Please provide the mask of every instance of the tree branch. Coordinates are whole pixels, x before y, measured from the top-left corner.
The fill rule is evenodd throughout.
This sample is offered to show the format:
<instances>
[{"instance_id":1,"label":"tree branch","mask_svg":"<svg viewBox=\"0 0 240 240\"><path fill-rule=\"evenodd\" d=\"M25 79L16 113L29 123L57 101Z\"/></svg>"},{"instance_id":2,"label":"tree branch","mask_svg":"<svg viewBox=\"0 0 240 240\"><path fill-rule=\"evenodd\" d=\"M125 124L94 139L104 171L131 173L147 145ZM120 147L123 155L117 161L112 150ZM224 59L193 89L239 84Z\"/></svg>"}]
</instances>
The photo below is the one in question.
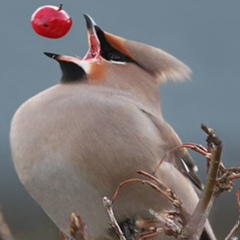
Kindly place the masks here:
<instances>
[{"instance_id":1,"label":"tree branch","mask_svg":"<svg viewBox=\"0 0 240 240\"><path fill-rule=\"evenodd\" d=\"M10 229L7 224L4 218L2 211L0 211L0 240L14 240L14 238L10 230Z\"/></svg>"},{"instance_id":2,"label":"tree branch","mask_svg":"<svg viewBox=\"0 0 240 240\"><path fill-rule=\"evenodd\" d=\"M238 219L236 223L233 227L230 232L225 239L226 240L234 240L238 239L238 236L240 236L240 188L237 193L238 207L239 212Z\"/></svg>"},{"instance_id":3,"label":"tree branch","mask_svg":"<svg viewBox=\"0 0 240 240\"><path fill-rule=\"evenodd\" d=\"M205 125L202 125L202 129L208 134L207 143L208 141L208 148L211 149L210 166L209 173L205 190L203 192L202 196L199 201L195 210L189 222L183 230L183 239L185 238L194 240L198 240L200 237L204 227L204 225L207 219L213 203L216 197L214 196L218 173L221 161L222 153L223 145L222 147L222 142L216 135L213 130L209 128ZM214 144L216 148L214 150L211 145Z\"/></svg>"}]
</instances>

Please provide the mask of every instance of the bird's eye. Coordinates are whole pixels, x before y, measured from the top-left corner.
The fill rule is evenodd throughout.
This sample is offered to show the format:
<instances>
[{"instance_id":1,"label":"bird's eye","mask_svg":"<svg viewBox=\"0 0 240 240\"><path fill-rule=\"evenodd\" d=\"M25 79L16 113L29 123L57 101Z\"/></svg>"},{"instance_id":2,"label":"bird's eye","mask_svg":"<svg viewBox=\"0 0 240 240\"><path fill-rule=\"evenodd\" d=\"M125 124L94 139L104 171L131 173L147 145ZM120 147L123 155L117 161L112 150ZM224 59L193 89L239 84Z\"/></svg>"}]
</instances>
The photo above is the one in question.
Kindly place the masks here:
<instances>
[{"instance_id":1,"label":"bird's eye","mask_svg":"<svg viewBox=\"0 0 240 240\"><path fill-rule=\"evenodd\" d=\"M120 62L125 62L125 61L124 57L117 53L111 52L108 54L108 57L109 61Z\"/></svg>"}]
</instances>

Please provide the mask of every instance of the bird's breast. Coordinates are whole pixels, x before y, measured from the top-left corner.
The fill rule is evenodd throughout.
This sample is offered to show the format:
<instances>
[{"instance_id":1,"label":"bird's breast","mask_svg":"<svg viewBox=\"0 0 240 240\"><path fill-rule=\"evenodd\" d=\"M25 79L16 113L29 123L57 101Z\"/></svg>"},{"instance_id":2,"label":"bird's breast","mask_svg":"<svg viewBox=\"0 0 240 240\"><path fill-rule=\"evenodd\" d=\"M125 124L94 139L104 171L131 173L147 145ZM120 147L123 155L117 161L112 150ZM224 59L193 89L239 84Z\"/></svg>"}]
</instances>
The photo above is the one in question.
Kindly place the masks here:
<instances>
[{"instance_id":1,"label":"bird's breast","mask_svg":"<svg viewBox=\"0 0 240 240\"><path fill-rule=\"evenodd\" d=\"M11 142L14 161L19 177L31 194L40 204L48 214L61 229L66 229L70 213L76 212L83 216L87 223L90 222L95 228L94 232L108 225L106 213L102 206L102 197L107 196L111 197L119 184L123 181L136 176L135 171L140 169L150 172L154 170L159 158L159 148L162 143L158 132L154 125L132 100L120 94L105 90L71 85L69 86L57 86L41 93L29 100L19 108L13 120L11 130ZM117 212L120 219L136 214L142 206L147 212L152 202L150 200L139 201L147 193L132 185L119 202ZM127 209L122 208L127 202L131 205ZM94 216L91 212L95 212Z\"/></svg>"}]
</instances>

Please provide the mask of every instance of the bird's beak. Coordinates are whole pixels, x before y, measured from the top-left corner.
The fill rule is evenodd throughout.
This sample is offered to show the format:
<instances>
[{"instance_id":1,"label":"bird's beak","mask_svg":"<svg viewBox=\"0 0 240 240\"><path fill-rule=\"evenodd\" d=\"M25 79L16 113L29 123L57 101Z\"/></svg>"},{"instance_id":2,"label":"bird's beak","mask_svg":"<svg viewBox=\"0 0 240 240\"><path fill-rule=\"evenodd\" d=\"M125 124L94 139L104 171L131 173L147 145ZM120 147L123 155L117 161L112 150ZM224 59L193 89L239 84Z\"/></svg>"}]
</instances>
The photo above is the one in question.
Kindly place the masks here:
<instances>
[{"instance_id":1,"label":"bird's beak","mask_svg":"<svg viewBox=\"0 0 240 240\"><path fill-rule=\"evenodd\" d=\"M100 52L101 54L101 47L99 39L97 34L97 30L95 29L100 29L89 15L85 14L84 13L84 17L86 21L86 23L88 34L89 49L87 53L84 58L81 59L80 57L72 57L64 55L60 55L52 53L47 53L45 52L44 54L53 59L59 61L74 62L78 61L77 62L86 60L89 61L95 61L100 59L101 57Z\"/></svg>"},{"instance_id":2,"label":"bird's beak","mask_svg":"<svg viewBox=\"0 0 240 240\"><path fill-rule=\"evenodd\" d=\"M61 55L53 53L45 52L44 53L45 55L52 59L57 60L62 57L61 56Z\"/></svg>"},{"instance_id":3,"label":"bird's beak","mask_svg":"<svg viewBox=\"0 0 240 240\"><path fill-rule=\"evenodd\" d=\"M85 14L84 13L84 17L85 19L88 32L89 48L89 49L87 53L83 59L86 60L95 59L99 57L100 57L100 53L101 49L100 42L98 36L97 37L96 27L98 28L95 22L89 15Z\"/></svg>"},{"instance_id":4,"label":"bird's beak","mask_svg":"<svg viewBox=\"0 0 240 240\"><path fill-rule=\"evenodd\" d=\"M73 57L64 55L55 54L55 53L44 52L44 54L50 58L55 60L59 62L63 61L66 62L75 62L76 60L77 59L78 61L82 60L77 58Z\"/></svg>"}]
</instances>

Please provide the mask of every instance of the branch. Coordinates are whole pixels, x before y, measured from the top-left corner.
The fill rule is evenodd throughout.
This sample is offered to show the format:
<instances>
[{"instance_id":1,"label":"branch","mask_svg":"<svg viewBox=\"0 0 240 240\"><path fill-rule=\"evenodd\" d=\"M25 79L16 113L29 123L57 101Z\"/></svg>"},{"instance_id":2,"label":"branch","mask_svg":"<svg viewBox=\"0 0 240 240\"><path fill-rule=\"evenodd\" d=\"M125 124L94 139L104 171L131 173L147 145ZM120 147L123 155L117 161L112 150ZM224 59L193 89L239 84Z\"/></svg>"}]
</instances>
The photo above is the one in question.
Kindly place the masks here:
<instances>
[{"instance_id":1,"label":"branch","mask_svg":"<svg viewBox=\"0 0 240 240\"><path fill-rule=\"evenodd\" d=\"M213 203L215 199L215 189L217 182L217 178L222 156L222 142L216 135L213 130L209 128L205 125L202 125L202 129L206 132L208 136L207 140L208 144L208 148L211 152L210 161L210 165L209 174L206 187L199 201L189 222L183 230L183 239L185 238L194 240L198 240L200 237L202 232ZM217 148L213 149L213 144Z\"/></svg>"},{"instance_id":2,"label":"branch","mask_svg":"<svg viewBox=\"0 0 240 240\"><path fill-rule=\"evenodd\" d=\"M161 165L164 161L171 153L175 152L180 149L184 148L185 149L191 149L196 152L206 157L207 158L209 157L209 153L207 149L206 149L201 145L193 143L186 143L188 144L183 144L174 148L173 148L165 153L157 165L154 171L153 170L153 175L155 175L155 174L160 167Z\"/></svg>"},{"instance_id":3,"label":"branch","mask_svg":"<svg viewBox=\"0 0 240 240\"><path fill-rule=\"evenodd\" d=\"M14 238L10 230L10 229L7 224L4 218L2 211L0 211L0 240L14 240Z\"/></svg>"},{"instance_id":4,"label":"branch","mask_svg":"<svg viewBox=\"0 0 240 240\"><path fill-rule=\"evenodd\" d=\"M112 207L113 206L112 201L111 201L106 197L104 197L103 200L103 204L106 209L108 213L110 218L110 222L113 229L114 229L120 240L126 240L122 231L114 215Z\"/></svg>"},{"instance_id":5,"label":"branch","mask_svg":"<svg viewBox=\"0 0 240 240\"><path fill-rule=\"evenodd\" d=\"M189 148L205 156L207 160L208 168L208 177L206 187L191 217L185 208L183 208L181 199L170 189L162 182L153 175L143 171L137 171L137 173L148 179L134 178L125 180L119 184L111 200L106 197L103 198L103 203L107 211L110 218L111 225L120 240L126 240L133 239L140 240L171 236L181 240L185 239L198 240L203 232L204 226L213 204L215 200L222 192L232 190L233 186L233 180L240 178L240 167L225 168L225 167L221 160L223 145L221 140L216 135L214 131L205 125L202 125L202 129L208 135L207 140L207 149L198 144L184 144L178 147L174 148L164 155L157 167L157 169L169 154L181 148ZM135 184L137 183L145 184L150 187L170 202L175 208L175 210L171 212L164 211L166 212L160 214L151 209L149 211L153 216L153 218L147 219L133 219L127 220L119 225L114 215L113 206L119 197L122 188L130 184ZM70 231L75 240L89 240L86 227L81 218L72 214L71 221ZM240 233L240 189L238 193L239 215L239 219L225 240L234 240L236 236ZM69 239L63 234L63 240Z\"/></svg>"},{"instance_id":6,"label":"branch","mask_svg":"<svg viewBox=\"0 0 240 240\"><path fill-rule=\"evenodd\" d=\"M119 184L111 200L106 197L103 198L104 205L107 210L110 220L111 225L118 237L123 240L128 239L132 239L132 235L134 235L134 238L140 240L152 238L158 236L158 237L171 236L179 236L181 228L189 221L190 215L187 211L182 205L181 199L169 188L162 182L154 176L144 171L137 171L137 173L149 179L149 180L142 179L136 178L129 179L124 181ZM157 192L172 204L175 208L175 210L171 212L166 212L160 215L153 210L149 210L154 217L149 219L140 219L132 220L131 225L133 225L134 233L129 232L129 223L125 222L121 224L122 230L114 216L113 206L119 197L122 188L130 184L135 184L137 183L145 184L150 187Z\"/></svg>"},{"instance_id":7,"label":"branch","mask_svg":"<svg viewBox=\"0 0 240 240\"><path fill-rule=\"evenodd\" d=\"M240 189L239 189L237 194L238 204L238 208L239 212L238 219L236 223L233 228L232 228L230 232L225 239L226 240L231 240L238 239L238 236L240 236Z\"/></svg>"},{"instance_id":8,"label":"branch","mask_svg":"<svg viewBox=\"0 0 240 240\"><path fill-rule=\"evenodd\" d=\"M88 240L90 239L88 234L87 225L84 223L82 218L74 213L72 213L71 216L71 222L69 228L70 233L73 238L73 240ZM60 234L62 239L65 240L69 240L68 236L66 236L66 234L62 232Z\"/></svg>"}]
</instances>

